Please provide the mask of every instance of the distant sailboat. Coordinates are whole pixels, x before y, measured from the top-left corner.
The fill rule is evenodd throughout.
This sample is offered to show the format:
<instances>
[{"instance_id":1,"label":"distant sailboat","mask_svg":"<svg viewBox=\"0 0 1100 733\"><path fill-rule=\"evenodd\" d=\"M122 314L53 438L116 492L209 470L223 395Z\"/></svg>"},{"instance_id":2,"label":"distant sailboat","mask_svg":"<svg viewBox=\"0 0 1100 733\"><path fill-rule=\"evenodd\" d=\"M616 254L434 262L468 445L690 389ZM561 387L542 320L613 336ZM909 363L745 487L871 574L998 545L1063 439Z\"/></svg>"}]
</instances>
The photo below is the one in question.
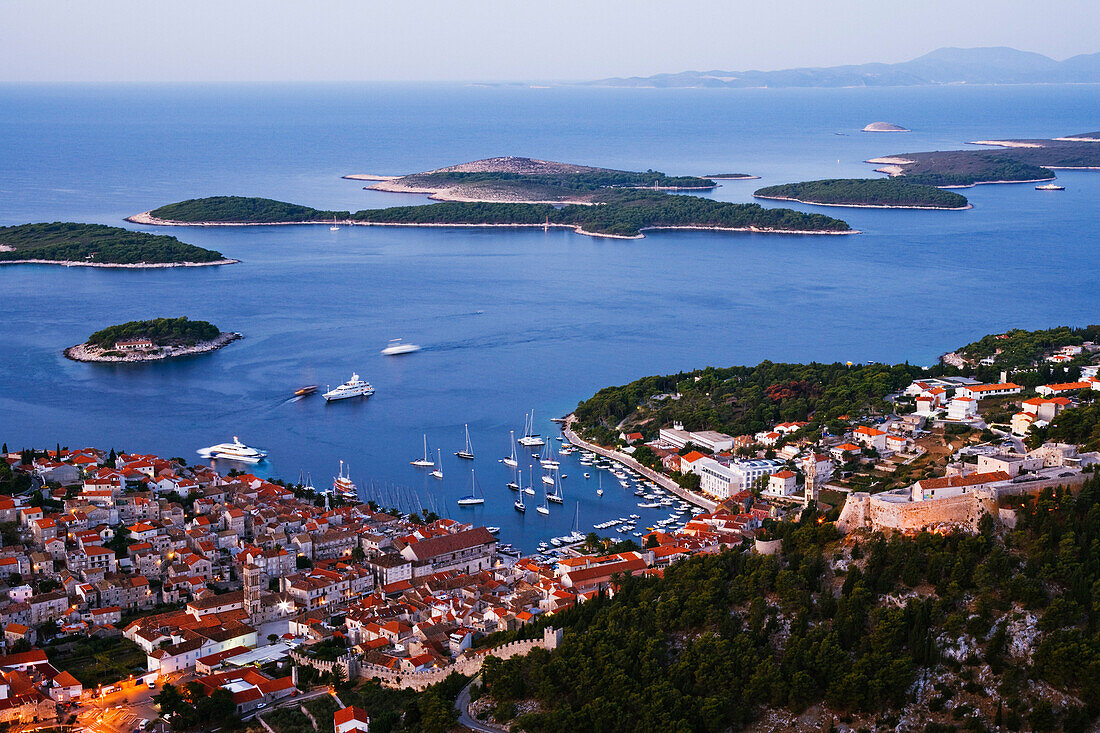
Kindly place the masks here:
<instances>
[{"instance_id":1,"label":"distant sailboat","mask_svg":"<svg viewBox=\"0 0 1100 733\"><path fill-rule=\"evenodd\" d=\"M441 450L437 449L437 464L433 471L430 472L430 476L437 479L443 479L444 477L442 466L441 454Z\"/></svg>"},{"instance_id":2,"label":"distant sailboat","mask_svg":"<svg viewBox=\"0 0 1100 733\"><path fill-rule=\"evenodd\" d=\"M477 482L473 469L471 469L471 494L458 499L457 503L461 506L479 505L484 503L484 497L479 495Z\"/></svg>"},{"instance_id":3,"label":"distant sailboat","mask_svg":"<svg viewBox=\"0 0 1100 733\"><path fill-rule=\"evenodd\" d=\"M525 513L526 509L526 506L523 501L523 494L521 491L514 503L514 509L521 513Z\"/></svg>"},{"instance_id":4,"label":"distant sailboat","mask_svg":"<svg viewBox=\"0 0 1100 733\"><path fill-rule=\"evenodd\" d=\"M546 498L544 498L543 504L537 507L536 506L536 511L541 514L545 515L549 515L550 513L548 505Z\"/></svg>"},{"instance_id":5,"label":"distant sailboat","mask_svg":"<svg viewBox=\"0 0 1100 733\"><path fill-rule=\"evenodd\" d=\"M423 450L423 457L412 461L409 464L418 467L434 467L434 462L429 457L427 443L425 433L424 437Z\"/></svg>"},{"instance_id":6,"label":"distant sailboat","mask_svg":"<svg viewBox=\"0 0 1100 733\"><path fill-rule=\"evenodd\" d=\"M522 493L525 493L529 495L534 495L535 493L533 486L533 469L529 468L529 478L528 485L524 488Z\"/></svg>"},{"instance_id":7,"label":"distant sailboat","mask_svg":"<svg viewBox=\"0 0 1100 733\"><path fill-rule=\"evenodd\" d=\"M554 485L554 490L551 492L546 492L546 496L548 501L559 504L563 504L564 502L560 480L555 480ZM555 472L555 478L558 476Z\"/></svg>"},{"instance_id":8,"label":"distant sailboat","mask_svg":"<svg viewBox=\"0 0 1100 733\"><path fill-rule=\"evenodd\" d=\"M533 410L526 416L525 425L525 432L524 436L517 441L525 447L535 447L544 445L545 441L534 432L534 412Z\"/></svg>"},{"instance_id":9,"label":"distant sailboat","mask_svg":"<svg viewBox=\"0 0 1100 733\"><path fill-rule=\"evenodd\" d=\"M338 231L341 229L340 228L337 224L337 220L335 214L334 216L333 223L331 227L330 226L330 231Z\"/></svg>"},{"instance_id":10,"label":"distant sailboat","mask_svg":"<svg viewBox=\"0 0 1100 733\"><path fill-rule=\"evenodd\" d=\"M515 449L515 444L514 431L510 431L510 438L511 452L510 456L501 460L504 464L514 468L518 466L518 461Z\"/></svg>"},{"instance_id":11,"label":"distant sailboat","mask_svg":"<svg viewBox=\"0 0 1100 733\"><path fill-rule=\"evenodd\" d=\"M597 496L603 496L604 492L602 488L602 472L598 472L598 483Z\"/></svg>"},{"instance_id":12,"label":"distant sailboat","mask_svg":"<svg viewBox=\"0 0 1100 733\"><path fill-rule=\"evenodd\" d=\"M465 448L462 450L454 453L457 457L473 461L474 457L467 424L465 427Z\"/></svg>"}]
</instances>

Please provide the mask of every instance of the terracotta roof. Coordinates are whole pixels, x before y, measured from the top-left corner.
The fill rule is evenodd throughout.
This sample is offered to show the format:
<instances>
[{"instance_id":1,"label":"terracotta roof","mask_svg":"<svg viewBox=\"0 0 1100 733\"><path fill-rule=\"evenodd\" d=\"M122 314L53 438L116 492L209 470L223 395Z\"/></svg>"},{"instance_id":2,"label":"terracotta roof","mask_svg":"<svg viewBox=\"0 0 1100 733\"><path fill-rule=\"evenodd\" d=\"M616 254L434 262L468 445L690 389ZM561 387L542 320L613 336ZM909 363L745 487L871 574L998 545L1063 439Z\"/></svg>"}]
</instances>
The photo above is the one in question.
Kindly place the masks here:
<instances>
[{"instance_id":1,"label":"terracotta roof","mask_svg":"<svg viewBox=\"0 0 1100 733\"><path fill-rule=\"evenodd\" d=\"M917 483L923 489L940 489L952 487L966 487L1001 481L1008 481L1010 477L1005 471L993 471L995 472L974 473L964 476L957 476L942 477L923 480Z\"/></svg>"}]
</instances>

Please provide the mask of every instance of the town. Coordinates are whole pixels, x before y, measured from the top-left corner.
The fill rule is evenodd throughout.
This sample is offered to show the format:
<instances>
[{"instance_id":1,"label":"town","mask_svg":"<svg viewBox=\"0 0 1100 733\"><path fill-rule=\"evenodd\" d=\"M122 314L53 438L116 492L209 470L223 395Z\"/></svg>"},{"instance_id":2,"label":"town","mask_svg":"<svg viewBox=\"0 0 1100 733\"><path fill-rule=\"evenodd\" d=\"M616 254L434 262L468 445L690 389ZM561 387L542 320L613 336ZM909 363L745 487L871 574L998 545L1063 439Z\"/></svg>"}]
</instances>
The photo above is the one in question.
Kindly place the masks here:
<instances>
[{"instance_id":1,"label":"town","mask_svg":"<svg viewBox=\"0 0 1100 733\"><path fill-rule=\"evenodd\" d=\"M485 659L556 648L564 637L552 616L600 595L612 596L621 577L660 574L671 564L691 556L732 551L778 552L770 527L820 510L845 533L977 530L983 515L1010 524L1013 497L1084 482L1100 458L1072 443L1036 441L1059 416L1093 399L1100 386L1092 359L1100 347L1089 342L1059 348L1043 358L1052 365L1076 359L1076 381L1022 386L1002 372L999 383L958 376L922 377L886 396L890 414L842 415L845 431L811 430L807 421L780 422L759 433L733 436L709 429L688 430L680 423L655 427L650 440L641 432L620 432L611 445L597 445L577 435L573 417L563 420L563 437L595 461L606 461L699 507L682 526L650 528L638 544L589 535L582 541L527 557L502 551L494 532L450 519L387 512L373 503L353 503L235 470L224 475L208 465L187 465L182 459L88 448L6 451L0 469L0 515L4 654L0 659L0 722L68 724L113 733L181 725L183 712L165 705L164 694L181 688L214 699L219 690L232 715L245 721L333 694L322 711L340 731L368 725L369 711L340 703L335 685L369 681L394 689L423 690L455 674L475 676Z\"/></svg>"}]
</instances>

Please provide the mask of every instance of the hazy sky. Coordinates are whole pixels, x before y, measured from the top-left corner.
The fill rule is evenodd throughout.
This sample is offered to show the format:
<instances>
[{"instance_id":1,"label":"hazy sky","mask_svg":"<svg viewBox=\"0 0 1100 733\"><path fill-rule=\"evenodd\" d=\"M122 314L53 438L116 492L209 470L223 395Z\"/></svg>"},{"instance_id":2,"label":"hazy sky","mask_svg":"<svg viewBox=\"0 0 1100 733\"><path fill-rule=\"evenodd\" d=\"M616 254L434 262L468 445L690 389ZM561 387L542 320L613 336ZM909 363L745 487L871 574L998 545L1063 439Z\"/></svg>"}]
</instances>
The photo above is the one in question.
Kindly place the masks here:
<instances>
[{"instance_id":1,"label":"hazy sky","mask_svg":"<svg viewBox=\"0 0 1100 733\"><path fill-rule=\"evenodd\" d=\"M585 79L698 69L764 69L905 60L941 46L1012 46L1058 58L1100 51L1100 13L1097 0L726 0L392 0L0 0L0 81L17 81L522 80Z\"/></svg>"}]
</instances>

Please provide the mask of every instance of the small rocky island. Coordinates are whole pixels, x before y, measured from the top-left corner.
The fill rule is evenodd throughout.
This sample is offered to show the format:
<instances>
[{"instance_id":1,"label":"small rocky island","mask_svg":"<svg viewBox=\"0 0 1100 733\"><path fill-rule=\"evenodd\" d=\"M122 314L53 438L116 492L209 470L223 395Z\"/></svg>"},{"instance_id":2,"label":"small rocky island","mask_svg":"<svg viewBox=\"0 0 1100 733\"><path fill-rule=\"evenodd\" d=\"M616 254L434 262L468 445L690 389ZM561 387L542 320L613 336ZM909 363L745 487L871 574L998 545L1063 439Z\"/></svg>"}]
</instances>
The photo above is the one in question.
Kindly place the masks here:
<instances>
[{"instance_id":1,"label":"small rocky island","mask_svg":"<svg viewBox=\"0 0 1100 733\"><path fill-rule=\"evenodd\" d=\"M64 355L71 360L86 362L130 363L162 360L214 351L242 337L239 333L221 331L214 325L206 321L192 321L184 317L133 321L104 328L92 334L85 343L64 349Z\"/></svg>"},{"instance_id":2,"label":"small rocky island","mask_svg":"<svg viewBox=\"0 0 1100 733\"><path fill-rule=\"evenodd\" d=\"M863 132L910 132L910 130L894 123L880 121L870 123L863 128L862 129Z\"/></svg>"},{"instance_id":3,"label":"small rocky island","mask_svg":"<svg viewBox=\"0 0 1100 733\"><path fill-rule=\"evenodd\" d=\"M192 267L231 264L239 261L225 257L221 253L181 242L174 236L149 234L105 225L64 222L53 222L0 227L0 264L48 264L89 267L130 268Z\"/></svg>"}]
</instances>

